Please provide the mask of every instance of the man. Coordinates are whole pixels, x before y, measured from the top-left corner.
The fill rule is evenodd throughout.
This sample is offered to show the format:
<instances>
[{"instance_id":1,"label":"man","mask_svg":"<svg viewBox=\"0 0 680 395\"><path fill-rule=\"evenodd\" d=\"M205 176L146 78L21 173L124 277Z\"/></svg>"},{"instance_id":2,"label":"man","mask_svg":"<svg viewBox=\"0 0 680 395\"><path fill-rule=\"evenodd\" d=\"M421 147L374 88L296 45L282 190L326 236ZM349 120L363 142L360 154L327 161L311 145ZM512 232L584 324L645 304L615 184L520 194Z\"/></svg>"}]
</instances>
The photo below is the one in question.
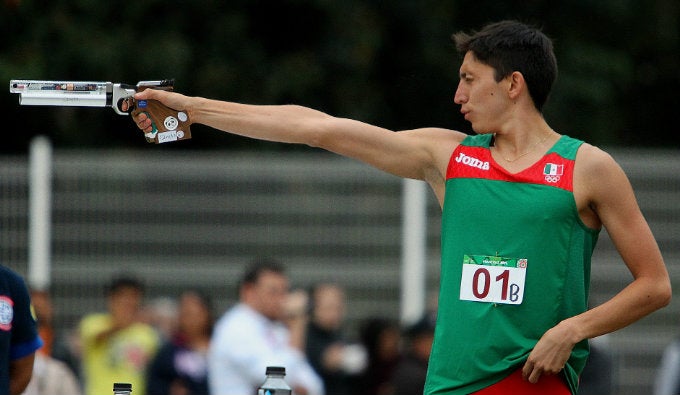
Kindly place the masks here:
<instances>
[{"instance_id":1,"label":"man","mask_svg":"<svg viewBox=\"0 0 680 395\"><path fill-rule=\"evenodd\" d=\"M4 266L0 265L0 356L0 394L19 395L24 391L31 379L36 351L42 346L42 342L38 335L36 321L31 312L29 292L23 279L15 272Z\"/></svg>"},{"instance_id":2,"label":"man","mask_svg":"<svg viewBox=\"0 0 680 395\"><path fill-rule=\"evenodd\" d=\"M97 395L110 393L113 382L124 382L131 383L135 394L144 395L146 386L145 373L147 365L155 353L159 345L159 337L154 329L140 320L139 314L144 294L144 285L134 277L121 276L113 279L106 289L108 312L91 314L82 319L79 326L82 349L82 361L86 395Z\"/></svg>"},{"instance_id":3,"label":"man","mask_svg":"<svg viewBox=\"0 0 680 395\"><path fill-rule=\"evenodd\" d=\"M210 394L215 395L248 395L256 393L258 387L264 380L267 366L282 366L286 368L286 381L298 395L324 395L323 383L308 363L304 355L304 341L306 321L306 299L302 295L289 293L289 282L282 265L275 260L259 260L251 263L239 285L239 303L226 312L215 325L208 356L208 371Z\"/></svg>"},{"instance_id":4,"label":"man","mask_svg":"<svg viewBox=\"0 0 680 395\"><path fill-rule=\"evenodd\" d=\"M327 395L353 395L357 393L355 386L367 363L367 356L366 351L361 345L348 343L343 334L343 327L346 315L345 291L340 285L332 283L321 283L314 286L310 292L310 318L306 333L306 354L312 366L323 380Z\"/></svg>"},{"instance_id":5,"label":"man","mask_svg":"<svg viewBox=\"0 0 680 395\"><path fill-rule=\"evenodd\" d=\"M426 386L426 394L514 393L531 394L576 393L579 374L588 355L587 339L617 330L668 304L671 296L669 278L659 248L637 204L630 183L619 165L602 150L554 131L545 120L541 111L558 72L551 41L540 31L512 20L491 24L473 34L457 33L453 38L464 57L454 100L477 134L473 136L436 127L395 132L357 121L338 118L301 106L255 106L183 96L175 93L147 90L137 95L137 99L156 99L173 109L186 111L191 121L252 138L314 146L357 159L394 175L427 181L443 208L441 285L437 326ZM610 300L588 311L586 306L591 257L600 229L605 226L634 280ZM151 131L151 121L143 115L134 118L141 130Z\"/></svg>"},{"instance_id":6,"label":"man","mask_svg":"<svg viewBox=\"0 0 680 395\"><path fill-rule=\"evenodd\" d=\"M72 368L65 362L54 357L55 345L54 320L54 310L52 301L48 290L31 289L30 294L32 307L37 323L38 334L44 345L36 352L31 380L22 395L78 395L82 393L79 381Z\"/></svg>"}]
</instances>

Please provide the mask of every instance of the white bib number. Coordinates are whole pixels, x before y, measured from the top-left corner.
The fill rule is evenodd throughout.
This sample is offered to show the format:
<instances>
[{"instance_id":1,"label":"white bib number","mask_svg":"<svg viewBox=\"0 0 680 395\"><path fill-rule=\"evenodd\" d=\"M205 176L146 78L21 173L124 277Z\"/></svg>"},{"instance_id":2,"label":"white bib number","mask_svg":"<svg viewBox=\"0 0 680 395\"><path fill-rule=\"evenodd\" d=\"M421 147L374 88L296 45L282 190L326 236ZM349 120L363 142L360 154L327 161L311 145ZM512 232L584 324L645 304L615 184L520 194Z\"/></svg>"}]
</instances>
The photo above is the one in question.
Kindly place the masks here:
<instances>
[{"instance_id":1,"label":"white bib number","mask_svg":"<svg viewBox=\"0 0 680 395\"><path fill-rule=\"evenodd\" d=\"M460 293L460 300L518 305L522 303L525 285L525 280L527 263L526 259L505 258L501 257L474 255L465 255L463 263Z\"/></svg>"}]
</instances>

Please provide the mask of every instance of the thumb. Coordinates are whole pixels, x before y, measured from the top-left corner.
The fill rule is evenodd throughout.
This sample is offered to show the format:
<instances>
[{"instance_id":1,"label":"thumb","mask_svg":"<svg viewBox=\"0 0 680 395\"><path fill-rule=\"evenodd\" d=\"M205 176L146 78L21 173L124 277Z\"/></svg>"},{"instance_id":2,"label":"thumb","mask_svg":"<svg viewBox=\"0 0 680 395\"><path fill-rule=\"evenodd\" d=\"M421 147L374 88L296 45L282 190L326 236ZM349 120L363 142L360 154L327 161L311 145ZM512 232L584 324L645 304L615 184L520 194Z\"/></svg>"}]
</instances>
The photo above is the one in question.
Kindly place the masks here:
<instances>
[{"instance_id":1,"label":"thumb","mask_svg":"<svg viewBox=\"0 0 680 395\"><path fill-rule=\"evenodd\" d=\"M134 96L136 100L145 100L154 99L158 100L158 96L157 93L161 92L161 91L153 89L146 89L144 90L136 93Z\"/></svg>"}]
</instances>

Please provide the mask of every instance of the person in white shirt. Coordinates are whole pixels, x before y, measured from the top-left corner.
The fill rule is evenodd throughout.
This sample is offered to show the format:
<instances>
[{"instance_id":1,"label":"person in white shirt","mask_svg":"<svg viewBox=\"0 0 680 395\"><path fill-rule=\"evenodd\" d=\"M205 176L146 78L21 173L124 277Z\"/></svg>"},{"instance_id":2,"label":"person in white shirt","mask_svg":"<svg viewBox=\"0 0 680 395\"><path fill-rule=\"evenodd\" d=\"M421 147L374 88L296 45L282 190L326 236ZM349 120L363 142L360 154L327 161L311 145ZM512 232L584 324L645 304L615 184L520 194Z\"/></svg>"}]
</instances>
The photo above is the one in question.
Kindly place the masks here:
<instances>
[{"instance_id":1,"label":"person in white shirt","mask_svg":"<svg viewBox=\"0 0 680 395\"><path fill-rule=\"evenodd\" d=\"M239 302L222 316L216 324L208 353L209 373L209 383L211 395L252 395L264 380L266 366L282 366L286 368L286 381L293 388L296 395L324 395L323 382L308 362L304 354L304 345L306 321L306 298L302 295L289 293L289 281L281 264L271 260L260 260L253 263L246 273L239 287Z\"/></svg>"}]
</instances>

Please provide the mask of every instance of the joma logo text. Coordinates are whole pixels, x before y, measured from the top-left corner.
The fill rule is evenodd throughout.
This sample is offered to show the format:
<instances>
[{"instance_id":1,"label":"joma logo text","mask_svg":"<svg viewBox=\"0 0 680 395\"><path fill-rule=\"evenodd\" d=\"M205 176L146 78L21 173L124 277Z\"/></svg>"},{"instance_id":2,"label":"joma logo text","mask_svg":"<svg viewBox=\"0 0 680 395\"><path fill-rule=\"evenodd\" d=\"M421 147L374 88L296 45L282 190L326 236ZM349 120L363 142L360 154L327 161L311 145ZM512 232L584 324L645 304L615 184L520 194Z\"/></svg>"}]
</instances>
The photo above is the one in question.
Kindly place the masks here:
<instances>
[{"instance_id":1,"label":"joma logo text","mask_svg":"<svg viewBox=\"0 0 680 395\"><path fill-rule=\"evenodd\" d=\"M482 170L489 170L490 166L488 161L483 161L479 159L465 155L464 153L460 153L455 159L456 163L461 163L465 165L478 168Z\"/></svg>"}]
</instances>

